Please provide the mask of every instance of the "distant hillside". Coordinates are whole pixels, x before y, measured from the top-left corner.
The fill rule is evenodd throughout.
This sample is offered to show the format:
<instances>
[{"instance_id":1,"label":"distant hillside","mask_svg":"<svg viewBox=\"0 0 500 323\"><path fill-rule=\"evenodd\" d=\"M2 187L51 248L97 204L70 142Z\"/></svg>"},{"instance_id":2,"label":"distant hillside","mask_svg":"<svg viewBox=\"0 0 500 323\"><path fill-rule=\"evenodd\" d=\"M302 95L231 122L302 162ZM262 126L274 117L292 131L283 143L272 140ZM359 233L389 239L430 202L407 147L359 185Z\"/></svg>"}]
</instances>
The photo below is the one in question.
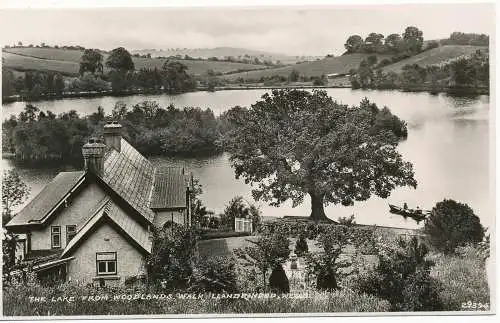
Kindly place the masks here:
<instances>
[{"instance_id":1,"label":"distant hillside","mask_svg":"<svg viewBox=\"0 0 500 323\"><path fill-rule=\"evenodd\" d=\"M469 55L474 53L478 50L486 51L488 47L482 46L454 45L445 45L421 53L403 60L387 66L383 68L384 72L388 72L392 71L397 73L401 72L403 66L410 64L417 64L421 66L426 66L430 65L441 64L458 57L464 55Z\"/></svg>"},{"instance_id":2,"label":"distant hillside","mask_svg":"<svg viewBox=\"0 0 500 323\"><path fill-rule=\"evenodd\" d=\"M357 53L334 57L326 58L316 61L306 62L284 67L264 70L244 72L227 75L223 76L224 79L231 80L235 80L241 77L244 79L258 79L262 77L277 75L287 77L293 69L297 70L302 75L310 77L311 76L319 76L323 74L346 73L351 69L356 69L362 60L374 54ZM379 61L385 58L390 58L392 55L382 54L377 54L378 59Z\"/></svg>"},{"instance_id":3,"label":"distant hillside","mask_svg":"<svg viewBox=\"0 0 500 323\"><path fill-rule=\"evenodd\" d=\"M337 73L341 74L348 73L350 69L355 69L359 67L360 62L373 54L361 53L356 53L330 58L325 58L317 61L301 63L289 66L256 71L251 71L225 75L222 78L233 81L239 78L255 80L275 75L287 77L293 69L297 70L300 74L308 77L313 76L317 76ZM424 66L443 63L447 61L463 55L469 55L473 53L477 50L486 50L488 47L480 46L454 45L445 45L421 53L411 57L384 67L383 70L387 72L391 71L400 72L403 66L407 64L417 64ZM387 54L377 54L378 62L385 58L391 59L391 55Z\"/></svg>"},{"instance_id":4,"label":"distant hillside","mask_svg":"<svg viewBox=\"0 0 500 323\"><path fill-rule=\"evenodd\" d=\"M14 70L23 71L34 70L60 72L65 75L72 76L77 75L79 70L79 63L84 51L75 50L48 48L28 48L13 48L3 49L3 65ZM207 61L179 60L188 67L189 73L196 75L201 75L205 73L210 69L217 73L226 73L241 70L245 70L266 69L264 65L249 64L221 61ZM136 70L144 67L153 68L162 68L165 59L151 58L141 58L133 57ZM103 53L104 62L109 54Z\"/></svg>"},{"instance_id":5,"label":"distant hillside","mask_svg":"<svg viewBox=\"0 0 500 323\"><path fill-rule=\"evenodd\" d=\"M230 56L237 58L245 58L245 56L252 59L257 58L262 61L263 60L280 61L284 64L294 64L298 61L312 61L323 57L311 56L294 56L278 53L231 47L217 47L215 48L200 48L190 49L186 48L182 49L164 49L162 50L152 49L134 50L130 52L133 54L137 54L142 55L151 54L152 57L157 57L161 56L166 57L179 55L183 56L187 55L196 58L205 58L213 57L222 58Z\"/></svg>"}]
</instances>

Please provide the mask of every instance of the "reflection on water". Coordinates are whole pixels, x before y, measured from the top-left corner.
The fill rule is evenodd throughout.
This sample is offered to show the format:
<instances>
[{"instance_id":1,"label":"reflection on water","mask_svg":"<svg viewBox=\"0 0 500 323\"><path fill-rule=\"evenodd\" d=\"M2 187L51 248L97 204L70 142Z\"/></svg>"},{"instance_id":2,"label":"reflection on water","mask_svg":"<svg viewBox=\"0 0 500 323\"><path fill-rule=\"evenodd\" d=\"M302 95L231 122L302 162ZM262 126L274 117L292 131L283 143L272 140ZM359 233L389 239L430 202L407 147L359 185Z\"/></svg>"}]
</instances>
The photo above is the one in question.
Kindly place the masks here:
<instances>
[{"instance_id":1,"label":"reflection on water","mask_svg":"<svg viewBox=\"0 0 500 323\"><path fill-rule=\"evenodd\" d=\"M414 221L388 213L388 203L401 205L406 201L410 207L430 208L438 201L450 198L469 204L480 217L483 224L490 226L494 224L493 194L490 190L490 181L495 177L489 170L489 96L465 97L455 97L442 94L432 95L425 93L409 93L386 91L368 91L345 89L329 89L327 93L340 102L350 105L357 105L365 97L381 106L388 106L392 112L407 121L409 130L408 139L400 144L399 149L405 159L413 163L418 185L417 189L405 188L396 189L387 200L374 197L364 202L356 203L353 207L331 206L326 207L327 215L332 218L354 214L358 223L383 225L412 228L417 227ZM129 106L146 99L157 101L163 106L173 103L177 106L198 106L211 109L218 114L236 105L248 106L260 98L264 90L200 92L174 96L161 95L153 96L135 96L119 98L72 99L37 103L36 105L58 113L75 108L81 115L94 112L100 104L109 113L116 101L123 101ZM203 199L207 206L217 212L222 212L226 203L234 196L240 195L252 202L251 187L241 179L236 180L227 153L218 156L207 158L152 158L153 163L171 166L183 166L191 170L203 185ZM60 171L75 169L71 166L57 166L38 168L15 164L8 160L2 160L3 168L17 167L22 173L22 177L32 188L31 196L38 193L44 185ZM303 204L293 209L290 202L278 208L259 203L265 216L309 215L310 201L306 198ZM22 110L25 103L13 103L2 106L4 117Z\"/></svg>"}]
</instances>

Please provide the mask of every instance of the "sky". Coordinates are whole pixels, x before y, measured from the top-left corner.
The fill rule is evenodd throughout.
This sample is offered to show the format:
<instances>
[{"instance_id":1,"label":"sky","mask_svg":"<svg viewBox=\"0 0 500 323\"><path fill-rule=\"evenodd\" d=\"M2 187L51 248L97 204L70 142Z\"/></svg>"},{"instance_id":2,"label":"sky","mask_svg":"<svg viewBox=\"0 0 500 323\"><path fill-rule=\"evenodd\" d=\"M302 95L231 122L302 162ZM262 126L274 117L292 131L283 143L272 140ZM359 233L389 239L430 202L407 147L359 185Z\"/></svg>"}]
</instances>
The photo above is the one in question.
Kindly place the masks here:
<instances>
[{"instance_id":1,"label":"sky","mask_svg":"<svg viewBox=\"0 0 500 323\"><path fill-rule=\"evenodd\" d=\"M349 6L343 5L312 7L236 8L140 8L50 9L0 9L0 42L4 45L21 41L25 44L45 42L50 45L81 45L88 48L98 48L108 50L121 46L128 49L207 48L222 46L238 47L294 55L309 55L322 56L328 54L340 55L344 50L343 44L349 35L358 34L365 38L371 31L387 35L391 33L403 33L406 26L416 26L423 31L425 39L445 38L454 31L494 34L494 4L457 3L453 4L428 4L408 4L364 6Z\"/></svg>"}]
</instances>

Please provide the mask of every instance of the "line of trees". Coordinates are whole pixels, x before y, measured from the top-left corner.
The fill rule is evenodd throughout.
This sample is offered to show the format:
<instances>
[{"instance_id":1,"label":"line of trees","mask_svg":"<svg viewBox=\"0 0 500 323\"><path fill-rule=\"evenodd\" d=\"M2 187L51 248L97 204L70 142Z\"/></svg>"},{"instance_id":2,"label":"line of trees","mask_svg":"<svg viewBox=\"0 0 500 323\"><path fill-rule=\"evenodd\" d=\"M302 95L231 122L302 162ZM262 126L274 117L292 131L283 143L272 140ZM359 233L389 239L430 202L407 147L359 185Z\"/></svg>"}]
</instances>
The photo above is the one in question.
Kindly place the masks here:
<instances>
[{"instance_id":1,"label":"line of trees","mask_svg":"<svg viewBox=\"0 0 500 323\"><path fill-rule=\"evenodd\" d=\"M384 35L379 33L372 32L364 39L359 35L353 35L349 36L344 45L346 50L346 54L359 53L403 54L401 53L411 54L415 54L421 51L423 48L424 43L423 32L416 27L410 26L405 29L404 34L391 34L384 37Z\"/></svg>"},{"instance_id":2,"label":"line of trees","mask_svg":"<svg viewBox=\"0 0 500 323\"><path fill-rule=\"evenodd\" d=\"M111 118L120 122L124 127L124 137L142 153L146 155L208 155L215 154L221 151L221 132L219 128L219 121L210 109L191 108L177 109L172 105L166 108L161 107L155 102L145 101L134 105L131 109L121 103L117 104L110 115L106 116L101 106L95 113L82 118L75 110L56 115L50 111L43 111L32 105L28 104L23 112L4 121L2 129L2 147L4 152L10 152L15 154L16 158L28 161L67 160L81 162L81 147L92 134L99 136L106 118Z\"/></svg>"},{"instance_id":3,"label":"line of trees","mask_svg":"<svg viewBox=\"0 0 500 323\"><path fill-rule=\"evenodd\" d=\"M37 71L26 71L23 76L15 76L14 72L8 68L2 67L2 96L5 97L15 95L21 95L28 98L37 99L43 94L47 94L55 96L60 96L65 88L65 83L63 77L60 73Z\"/></svg>"},{"instance_id":4,"label":"line of trees","mask_svg":"<svg viewBox=\"0 0 500 323\"><path fill-rule=\"evenodd\" d=\"M437 65L421 66L417 64L410 64L403 66L402 71L398 73L392 71L384 72L382 68L386 65L383 61L377 64L377 59L369 59L375 56L371 56L361 62L357 70L351 70L350 80L352 88L364 88L393 89L397 88L410 89L425 86L432 88L447 87L464 87L475 88L480 87L489 88L489 55L482 50L478 50L470 56L462 56L447 62Z\"/></svg>"},{"instance_id":5,"label":"line of trees","mask_svg":"<svg viewBox=\"0 0 500 323\"><path fill-rule=\"evenodd\" d=\"M196 80L188 71L188 66L176 61L166 60L161 69L156 68L142 68L137 71L130 53L121 46L111 51L106 61L100 51L95 49L86 49L81 58L78 77L70 82L65 82L61 73L37 71L26 71L23 75L15 77L14 72L6 68L2 67L2 97L20 95L28 100L35 100L43 96L59 97L65 92L102 92L111 91L117 94L129 91L141 90L145 92L164 92L170 94L175 94L187 92L196 88ZM104 73L104 65L110 69L109 73Z\"/></svg>"}]
</instances>

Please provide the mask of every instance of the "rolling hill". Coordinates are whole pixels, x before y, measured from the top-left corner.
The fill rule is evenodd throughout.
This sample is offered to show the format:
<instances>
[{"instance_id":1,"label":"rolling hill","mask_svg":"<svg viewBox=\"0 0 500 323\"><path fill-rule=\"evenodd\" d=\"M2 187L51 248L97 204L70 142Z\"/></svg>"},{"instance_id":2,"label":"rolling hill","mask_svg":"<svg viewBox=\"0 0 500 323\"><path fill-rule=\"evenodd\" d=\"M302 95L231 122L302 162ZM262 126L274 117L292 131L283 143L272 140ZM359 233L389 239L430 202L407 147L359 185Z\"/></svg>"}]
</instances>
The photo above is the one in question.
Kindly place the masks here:
<instances>
[{"instance_id":1,"label":"rolling hill","mask_svg":"<svg viewBox=\"0 0 500 323\"><path fill-rule=\"evenodd\" d=\"M228 80L233 81L239 78L248 79L258 79L262 77L269 77L275 75L287 77L293 69L297 70L301 75L308 76L316 76L338 73L340 74L347 73L350 69L357 68L362 60L374 54L358 53L354 53L336 57L326 58L319 60L310 62L306 62L284 67L268 69L264 70L252 71L224 75L223 78ZM400 72L403 66L407 64L417 64L424 66L443 63L463 55L469 55L473 53L477 50L485 50L488 48L481 46L451 45L445 45L429 50L425 51L419 54L387 66L382 69L386 72L392 71ZM385 58L391 58L392 55L386 54L381 55L377 54L378 62Z\"/></svg>"},{"instance_id":2,"label":"rolling hill","mask_svg":"<svg viewBox=\"0 0 500 323\"><path fill-rule=\"evenodd\" d=\"M421 53L417 55L408 58L387 66L383 68L384 72L390 72L390 71L398 73L401 72L403 66L410 64L417 64L421 66L425 66L441 64L445 63L458 57L464 55L470 55L474 53L478 50L486 51L488 47L479 46L457 45L445 45Z\"/></svg>"},{"instance_id":3,"label":"rolling hill","mask_svg":"<svg viewBox=\"0 0 500 323\"><path fill-rule=\"evenodd\" d=\"M301 63L289 66L264 70L243 72L223 76L224 79L231 80L235 80L241 77L244 79L258 79L262 77L277 75L287 77L294 68L296 70L302 75L310 77L311 76L319 76L322 74L343 73L347 73L350 69L358 67L360 62L373 54L357 53L342 56L326 58L315 61ZM379 60L390 57L390 55L383 54L385 55L377 55Z\"/></svg>"},{"instance_id":4,"label":"rolling hill","mask_svg":"<svg viewBox=\"0 0 500 323\"><path fill-rule=\"evenodd\" d=\"M230 47L214 47L216 48L172 49L163 49L159 50L155 49L150 49L132 50L131 53L140 55L151 54L152 57L157 57L161 56L166 57L178 55L182 56L186 55L197 58L207 58L212 57L223 58L229 56L237 58L240 57L242 58L246 55L252 59L257 58L260 60L280 61L284 64L294 64L298 61L312 61L323 57L309 56L295 56L278 53L276 53L242 48Z\"/></svg>"},{"instance_id":5,"label":"rolling hill","mask_svg":"<svg viewBox=\"0 0 500 323\"><path fill-rule=\"evenodd\" d=\"M84 51L63 49L47 48L9 48L2 51L4 60L3 65L17 71L35 70L59 72L68 76L74 76L78 74L80 59ZM263 69L268 68L263 65L236 63L237 62L213 61L179 60L188 67L188 72L197 75L201 75L205 73L210 69L217 73L226 73L241 70L250 70ZM165 59L153 58L143 58L133 57L136 70L144 67L153 68L162 68ZM103 53L104 62L109 54ZM107 67L104 71L107 72Z\"/></svg>"}]
</instances>

